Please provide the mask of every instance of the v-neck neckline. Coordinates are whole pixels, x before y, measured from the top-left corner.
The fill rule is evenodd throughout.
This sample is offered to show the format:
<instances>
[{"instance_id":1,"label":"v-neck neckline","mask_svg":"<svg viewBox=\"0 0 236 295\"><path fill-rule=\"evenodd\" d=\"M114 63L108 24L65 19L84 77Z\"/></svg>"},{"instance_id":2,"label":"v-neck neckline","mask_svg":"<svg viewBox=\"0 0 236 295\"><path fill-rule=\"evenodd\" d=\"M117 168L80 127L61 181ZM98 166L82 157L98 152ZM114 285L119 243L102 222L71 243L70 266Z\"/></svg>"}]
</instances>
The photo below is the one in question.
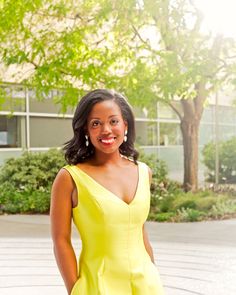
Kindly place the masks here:
<instances>
[{"instance_id":1,"label":"v-neck neckline","mask_svg":"<svg viewBox=\"0 0 236 295\"><path fill-rule=\"evenodd\" d=\"M96 180L86 172L76 165L75 166L75 167L98 186L100 187L107 192L108 192L115 197L119 201L127 206L131 206L136 199L139 190L140 180L140 167L139 163L137 164L138 168L138 180L136 185L136 189L134 195L132 199L129 203L126 202L114 193L108 189Z\"/></svg>"}]
</instances>

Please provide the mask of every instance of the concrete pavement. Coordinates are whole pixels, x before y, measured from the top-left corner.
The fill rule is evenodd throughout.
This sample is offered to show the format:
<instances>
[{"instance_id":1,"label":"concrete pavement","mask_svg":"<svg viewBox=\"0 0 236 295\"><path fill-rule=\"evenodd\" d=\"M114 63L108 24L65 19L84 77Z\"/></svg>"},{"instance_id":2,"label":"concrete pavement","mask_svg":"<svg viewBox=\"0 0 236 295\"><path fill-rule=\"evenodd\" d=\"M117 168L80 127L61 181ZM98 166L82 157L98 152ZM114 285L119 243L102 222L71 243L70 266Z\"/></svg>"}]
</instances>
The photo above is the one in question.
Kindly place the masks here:
<instances>
[{"instance_id":1,"label":"concrete pavement","mask_svg":"<svg viewBox=\"0 0 236 295\"><path fill-rule=\"evenodd\" d=\"M213 221L197 223L159 223L147 222L147 228L154 251L156 261L164 286L167 295L236 295L236 219L221 221ZM67 295L54 259L49 228L49 218L45 215L1 215L0 220L0 295ZM73 230L73 243L78 255L81 247L77 233Z\"/></svg>"}]
</instances>

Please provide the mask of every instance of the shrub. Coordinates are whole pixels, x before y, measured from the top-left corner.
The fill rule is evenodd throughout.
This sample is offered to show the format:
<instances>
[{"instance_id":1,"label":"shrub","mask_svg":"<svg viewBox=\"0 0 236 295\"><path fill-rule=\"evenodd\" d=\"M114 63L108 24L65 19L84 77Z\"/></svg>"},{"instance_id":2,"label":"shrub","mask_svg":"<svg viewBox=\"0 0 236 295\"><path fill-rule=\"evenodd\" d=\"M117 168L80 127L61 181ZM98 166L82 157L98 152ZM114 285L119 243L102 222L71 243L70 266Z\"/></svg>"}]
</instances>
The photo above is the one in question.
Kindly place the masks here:
<instances>
[{"instance_id":1,"label":"shrub","mask_svg":"<svg viewBox=\"0 0 236 295\"><path fill-rule=\"evenodd\" d=\"M229 215L236 216L236 200L220 200L216 202L216 204L212 206L212 208L209 213L209 216L216 219L223 218L227 217Z\"/></svg>"},{"instance_id":2,"label":"shrub","mask_svg":"<svg viewBox=\"0 0 236 295\"><path fill-rule=\"evenodd\" d=\"M200 211L189 208L185 208L181 207L183 208L177 210L177 213L173 219L174 221L183 222L189 222L200 221L205 214L205 213Z\"/></svg>"},{"instance_id":3,"label":"shrub","mask_svg":"<svg viewBox=\"0 0 236 295\"><path fill-rule=\"evenodd\" d=\"M171 212L157 213L152 213L152 211L149 215L149 220L153 221L162 222L171 221L173 217L174 219L175 213Z\"/></svg>"},{"instance_id":4,"label":"shrub","mask_svg":"<svg viewBox=\"0 0 236 295\"><path fill-rule=\"evenodd\" d=\"M42 191L38 190L29 192L30 191L26 191L18 190L5 184L0 187L6 190L1 192L0 200L1 200L0 212L3 213L5 212L13 214L18 213L46 213L49 211L50 201L50 191Z\"/></svg>"},{"instance_id":5,"label":"shrub","mask_svg":"<svg viewBox=\"0 0 236 295\"><path fill-rule=\"evenodd\" d=\"M47 152L37 153L24 153L20 158L8 160L0 171L0 213L47 213L49 210L51 185L59 169L66 164L63 153L57 150L51 150ZM205 219L227 218L236 215L236 207L235 192L231 188L226 193L221 191L217 194L213 191L209 190L199 191L196 193L184 193L180 185L176 182L169 180L167 176L167 169L165 163L153 156L148 156L141 153L140 160L146 163L153 170L153 178L151 188L151 206L149 216L149 220L158 221L174 221L179 222L198 221Z\"/></svg>"},{"instance_id":6,"label":"shrub","mask_svg":"<svg viewBox=\"0 0 236 295\"><path fill-rule=\"evenodd\" d=\"M149 166L152 171L152 178L158 180L158 183L163 183L167 181L167 177L168 173L167 167L164 161L161 160L157 158L154 154L148 155L144 154L144 152L139 150L139 160L145 163Z\"/></svg>"},{"instance_id":7,"label":"shrub","mask_svg":"<svg viewBox=\"0 0 236 295\"><path fill-rule=\"evenodd\" d=\"M162 212L168 212L172 206L172 203L176 195L183 192L179 183L168 179L168 171L165 162L159 159L154 155L145 155L141 150L139 159L147 164L151 168L152 172L151 196L151 205L149 218L154 214L153 216L158 216L157 213ZM157 217L151 220L156 220L159 218Z\"/></svg>"},{"instance_id":8,"label":"shrub","mask_svg":"<svg viewBox=\"0 0 236 295\"><path fill-rule=\"evenodd\" d=\"M149 216L150 220L158 221L183 222L200 221L204 219L214 219L219 218L221 219L236 216L236 200L234 196L229 194L217 194L209 190L200 191L193 193L189 192L187 193L178 191L174 194L162 199L160 197L156 202L156 206L151 208Z\"/></svg>"},{"instance_id":9,"label":"shrub","mask_svg":"<svg viewBox=\"0 0 236 295\"><path fill-rule=\"evenodd\" d=\"M8 159L0 171L0 212L15 213L45 213L49 211L50 201L50 192L52 183L59 169L66 164L65 162L63 152L56 150L50 150L47 152L36 153L30 152L25 152L21 157Z\"/></svg>"},{"instance_id":10,"label":"shrub","mask_svg":"<svg viewBox=\"0 0 236 295\"><path fill-rule=\"evenodd\" d=\"M5 164L0 171L0 182L1 184L10 182L14 187L19 189L32 191L37 190L41 188L46 188L50 186L55 176L58 171L65 163L64 157L62 152L54 149L47 152L40 152L36 153L32 152L25 152L21 157L8 159Z\"/></svg>"},{"instance_id":11,"label":"shrub","mask_svg":"<svg viewBox=\"0 0 236 295\"><path fill-rule=\"evenodd\" d=\"M236 137L232 137L231 139L226 141L222 142L219 143L219 182L222 183L236 183ZM212 141L204 146L202 153L203 155L203 162L206 166L208 169L207 181L214 182L215 182L215 145Z\"/></svg>"}]
</instances>

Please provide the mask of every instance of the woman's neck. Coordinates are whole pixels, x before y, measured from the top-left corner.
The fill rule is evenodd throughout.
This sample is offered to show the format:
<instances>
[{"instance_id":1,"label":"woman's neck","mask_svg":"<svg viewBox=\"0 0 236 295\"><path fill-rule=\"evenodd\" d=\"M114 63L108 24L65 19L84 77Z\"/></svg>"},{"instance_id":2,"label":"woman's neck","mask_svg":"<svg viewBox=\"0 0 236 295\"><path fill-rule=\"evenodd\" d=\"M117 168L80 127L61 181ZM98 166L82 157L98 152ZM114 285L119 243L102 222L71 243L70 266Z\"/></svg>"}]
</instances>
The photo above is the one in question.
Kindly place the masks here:
<instances>
[{"instance_id":1,"label":"woman's neck","mask_svg":"<svg viewBox=\"0 0 236 295\"><path fill-rule=\"evenodd\" d=\"M91 158L90 163L97 166L114 165L121 164L122 160L121 153L120 155L119 151L111 154L106 154L97 152L96 151L93 157Z\"/></svg>"}]
</instances>

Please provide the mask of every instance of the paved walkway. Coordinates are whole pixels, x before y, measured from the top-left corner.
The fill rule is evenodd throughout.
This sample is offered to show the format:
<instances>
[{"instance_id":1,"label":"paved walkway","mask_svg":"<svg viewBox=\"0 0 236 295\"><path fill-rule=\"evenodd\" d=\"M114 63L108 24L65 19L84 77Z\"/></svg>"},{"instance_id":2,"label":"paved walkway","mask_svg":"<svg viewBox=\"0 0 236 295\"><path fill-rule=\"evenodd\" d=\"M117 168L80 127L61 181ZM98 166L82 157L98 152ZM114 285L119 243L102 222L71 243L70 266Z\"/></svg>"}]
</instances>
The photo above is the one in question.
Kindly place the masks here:
<instances>
[{"instance_id":1,"label":"paved walkway","mask_svg":"<svg viewBox=\"0 0 236 295\"><path fill-rule=\"evenodd\" d=\"M236 295L236 220L174 224L170 223L146 223L150 239L153 246L156 260L167 295ZM0 216L0 295L67 295L54 259L49 230L49 216L29 215ZM78 254L81 246L77 233L73 232L73 243Z\"/></svg>"}]
</instances>

